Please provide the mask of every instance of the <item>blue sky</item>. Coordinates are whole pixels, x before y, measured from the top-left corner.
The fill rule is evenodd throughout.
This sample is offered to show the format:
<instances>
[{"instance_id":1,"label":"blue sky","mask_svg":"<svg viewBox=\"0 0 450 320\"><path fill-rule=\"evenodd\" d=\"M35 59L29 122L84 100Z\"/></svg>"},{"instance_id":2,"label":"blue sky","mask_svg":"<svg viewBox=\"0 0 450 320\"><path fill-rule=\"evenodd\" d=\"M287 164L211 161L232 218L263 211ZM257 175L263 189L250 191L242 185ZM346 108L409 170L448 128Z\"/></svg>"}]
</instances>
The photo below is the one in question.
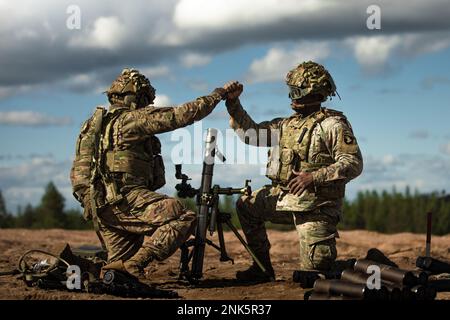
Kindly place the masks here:
<instances>
[{"instance_id":1,"label":"blue sky","mask_svg":"<svg viewBox=\"0 0 450 320\"><path fill-rule=\"evenodd\" d=\"M245 83L241 102L257 122L291 114L284 77L287 71L302 61L312 59L324 64L333 76L342 100L335 98L324 105L343 111L350 120L364 156L365 166L362 175L348 185L347 195L352 198L358 190L402 188L408 185L423 192L446 189L450 180L450 41L450 6L447 1L378 1L381 11L381 30L366 30L367 8L372 1L290 1L261 0L256 10L252 1L213 1L195 0L134 2L135 6L121 11L100 1L94 4L87 1L40 1L38 9L36 2L23 0L12 2L0 0L0 178L0 186L10 211L15 211L18 205L37 204L48 181L54 181L67 199L68 207L77 206L70 194L69 171L79 127L97 105L108 105L102 93L123 67L137 67L147 75L157 91L157 105L175 105L192 100L233 79ZM265 165L263 158L260 165L227 164L216 168L216 182L238 186L247 178L253 178L254 189L268 182L260 173L260 167ZM171 141L171 132L162 136L168 183L161 191L173 194L174 179L170 153L176 142ZM223 102L201 124L203 129L213 127L225 130L228 126L228 117ZM77 30L66 29L68 4L77 4L81 12L81 28ZM197 184L201 166L193 165L185 168L194 178L193 184Z\"/></svg>"}]
</instances>

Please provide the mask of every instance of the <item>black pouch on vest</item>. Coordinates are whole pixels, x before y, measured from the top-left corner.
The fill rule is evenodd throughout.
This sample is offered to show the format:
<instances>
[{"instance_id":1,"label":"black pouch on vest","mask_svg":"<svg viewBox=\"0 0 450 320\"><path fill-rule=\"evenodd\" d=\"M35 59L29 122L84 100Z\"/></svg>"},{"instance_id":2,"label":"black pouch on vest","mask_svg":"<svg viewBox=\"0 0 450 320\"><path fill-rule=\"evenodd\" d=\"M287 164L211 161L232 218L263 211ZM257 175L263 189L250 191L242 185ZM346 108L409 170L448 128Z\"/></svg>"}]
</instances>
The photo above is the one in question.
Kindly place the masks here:
<instances>
[{"instance_id":1,"label":"black pouch on vest","mask_svg":"<svg viewBox=\"0 0 450 320\"><path fill-rule=\"evenodd\" d=\"M162 157L161 155L155 155L153 161L153 180L151 188L153 191L158 189L164 186L166 182L165 177L165 168Z\"/></svg>"},{"instance_id":2,"label":"black pouch on vest","mask_svg":"<svg viewBox=\"0 0 450 320\"><path fill-rule=\"evenodd\" d=\"M161 154L161 141L155 136L151 136L151 144L153 156L152 171L152 177L151 190L153 191L158 189L164 186L166 182L165 177L165 168Z\"/></svg>"}]
</instances>

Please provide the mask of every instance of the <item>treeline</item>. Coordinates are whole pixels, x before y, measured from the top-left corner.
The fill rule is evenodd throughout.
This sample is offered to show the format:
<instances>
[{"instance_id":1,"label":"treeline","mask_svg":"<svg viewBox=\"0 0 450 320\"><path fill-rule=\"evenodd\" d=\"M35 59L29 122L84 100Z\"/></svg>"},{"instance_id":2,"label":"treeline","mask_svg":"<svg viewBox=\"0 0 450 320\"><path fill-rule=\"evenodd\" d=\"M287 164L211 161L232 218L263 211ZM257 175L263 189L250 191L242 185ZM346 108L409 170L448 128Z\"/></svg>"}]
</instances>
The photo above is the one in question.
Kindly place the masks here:
<instances>
[{"instance_id":1,"label":"treeline","mask_svg":"<svg viewBox=\"0 0 450 320\"><path fill-rule=\"evenodd\" d=\"M428 194L421 194L417 191L411 193L410 188L407 186L404 192L398 192L394 187L391 192L383 191L380 193L376 191L371 191L359 192L355 200L351 201L345 201L344 206L344 213L343 220L340 226L345 229L364 229L387 233L407 232L422 233L426 233L426 214L429 210L433 213L432 230L434 234L442 235L450 233L450 195L445 196L445 191Z\"/></svg>"},{"instance_id":2,"label":"treeline","mask_svg":"<svg viewBox=\"0 0 450 320\"><path fill-rule=\"evenodd\" d=\"M23 208L19 207L16 216L7 211L3 196L0 189L0 228L19 228L42 229L56 228L69 229L74 229L78 230L91 228L91 224L84 220L80 211L72 209L65 210L65 199L51 181L46 187L44 193L38 206L34 207L28 204Z\"/></svg>"},{"instance_id":3,"label":"treeline","mask_svg":"<svg viewBox=\"0 0 450 320\"><path fill-rule=\"evenodd\" d=\"M426 233L426 212L433 211L433 234L450 234L450 195L446 197L445 192L426 194L421 194L416 190L413 194L408 187L402 192L398 192L395 188L390 191L369 191L359 192L353 201L344 200L344 214L339 229L362 229L387 233L407 232L420 233ZM17 215L13 215L7 212L4 199L0 190L0 228L36 228L91 229L93 225L84 220L80 211L72 209L64 210L65 199L51 181L47 186L39 205L35 207L28 205L23 209L19 208ZM235 208L236 197L227 196L222 198L219 207L221 211L231 213L233 225L240 227ZM280 225L267 223L267 228L282 230L294 230L293 225ZM196 210L195 199L181 199L190 210Z\"/></svg>"},{"instance_id":4,"label":"treeline","mask_svg":"<svg viewBox=\"0 0 450 320\"><path fill-rule=\"evenodd\" d=\"M399 192L394 188L390 191L369 191L359 192L353 201L344 200L343 218L338 227L345 230L359 229L375 231L386 233L396 233L401 232L426 233L426 214L429 210L433 213L432 228L433 233L439 235L450 233L450 195L446 196L444 191L440 193L435 192L430 194L421 194L417 191L411 193L410 188L407 186L403 192ZM239 221L236 214L235 205L237 198L231 197L224 197L219 206L221 210L232 214L232 221L236 226L240 227ZM280 225L267 222L266 227L270 229L283 230L294 230L294 225ZM191 199L184 200L189 208L195 209L195 202Z\"/></svg>"}]
</instances>

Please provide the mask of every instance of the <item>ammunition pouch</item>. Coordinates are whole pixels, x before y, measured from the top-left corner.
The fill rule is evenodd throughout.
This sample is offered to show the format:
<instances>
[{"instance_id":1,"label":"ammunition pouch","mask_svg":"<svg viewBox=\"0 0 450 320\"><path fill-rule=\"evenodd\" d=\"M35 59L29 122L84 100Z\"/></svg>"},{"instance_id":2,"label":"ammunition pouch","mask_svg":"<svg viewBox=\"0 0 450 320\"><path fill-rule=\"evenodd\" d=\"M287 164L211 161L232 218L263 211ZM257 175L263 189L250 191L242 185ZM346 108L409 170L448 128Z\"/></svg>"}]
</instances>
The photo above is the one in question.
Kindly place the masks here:
<instances>
[{"instance_id":1,"label":"ammunition pouch","mask_svg":"<svg viewBox=\"0 0 450 320\"><path fill-rule=\"evenodd\" d=\"M117 204L123 200L123 197L117 184L116 180L112 178L109 178L104 180L103 184L105 189L106 196L105 197L105 203L112 204ZM98 206L98 208L102 208L100 207Z\"/></svg>"},{"instance_id":2,"label":"ammunition pouch","mask_svg":"<svg viewBox=\"0 0 450 320\"><path fill-rule=\"evenodd\" d=\"M278 155L279 151L279 147L277 146L269 149L268 154L268 162L266 168L266 177L267 177L274 182L278 180L278 175L280 163Z\"/></svg>"},{"instance_id":3,"label":"ammunition pouch","mask_svg":"<svg viewBox=\"0 0 450 320\"><path fill-rule=\"evenodd\" d=\"M158 189L165 185L165 169L162 157L158 154L149 159L134 152L129 150L123 150L117 151L115 150L106 152L106 165L110 173L125 173L135 177L139 177L144 179L148 188L153 191ZM107 202L111 203L111 200L115 199L119 189L115 184L116 184L112 178L110 183L105 183L107 198Z\"/></svg>"},{"instance_id":4,"label":"ammunition pouch","mask_svg":"<svg viewBox=\"0 0 450 320\"><path fill-rule=\"evenodd\" d=\"M149 187L150 187L150 190L154 191L164 186L166 182L165 177L165 167L163 161L162 156L158 154L158 155L154 156L153 161L152 173L153 180Z\"/></svg>"},{"instance_id":5,"label":"ammunition pouch","mask_svg":"<svg viewBox=\"0 0 450 320\"><path fill-rule=\"evenodd\" d=\"M161 145L160 140L155 136L151 136L150 143L151 153L153 156L153 160L151 164L151 178L149 182L149 186L150 190L154 191L164 186L166 182L165 177L165 168L161 154Z\"/></svg>"},{"instance_id":6,"label":"ammunition pouch","mask_svg":"<svg viewBox=\"0 0 450 320\"><path fill-rule=\"evenodd\" d=\"M273 149L269 151L269 160L267 165L266 176L273 181L282 185L287 184L293 175L292 171L297 169L298 163L299 158L296 152L292 149L287 148L283 148L278 152L279 149Z\"/></svg>"},{"instance_id":7,"label":"ammunition pouch","mask_svg":"<svg viewBox=\"0 0 450 320\"><path fill-rule=\"evenodd\" d=\"M151 172L151 165L149 160L144 158L138 154L133 152L129 150L115 150L106 152L106 165L110 173L127 173L135 176L142 177L149 177Z\"/></svg>"},{"instance_id":8,"label":"ammunition pouch","mask_svg":"<svg viewBox=\"0 0 450 320\"><path fill-rule=\"evenodd\" d=\"M319 186L315 186L312 184L305 189L299 197L290 193L287 185L289 180L285 181L273 181L272 185L280 190L283 190L282 194L278 200L277 207L277 211L303 211L303 212L315 210L320 205L328 202L342 199L345 194L345 185L344 181L336 181L322 184ZM329 165L328 163L309 163L301 161L297 170L297 171L312 172ZM281 161L280 167L284 166Z\"/></svg>"}]
</instances>

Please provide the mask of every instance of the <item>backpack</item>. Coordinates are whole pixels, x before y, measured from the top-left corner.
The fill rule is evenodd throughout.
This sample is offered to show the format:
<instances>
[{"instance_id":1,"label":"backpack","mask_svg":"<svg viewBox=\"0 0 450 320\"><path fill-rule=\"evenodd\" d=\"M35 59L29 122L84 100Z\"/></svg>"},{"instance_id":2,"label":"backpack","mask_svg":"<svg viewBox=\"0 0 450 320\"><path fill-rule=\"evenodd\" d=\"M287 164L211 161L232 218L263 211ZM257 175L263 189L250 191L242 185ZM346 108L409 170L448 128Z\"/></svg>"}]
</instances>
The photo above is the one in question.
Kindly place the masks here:
<instances>
[{"instance_id":1,"label":"backpack","mask_svg":"<svg viewBox=\"0 0 450 320\"><path fill-rule=\"evenodd\" d=\"M91 189L95 190L94 198L99 199L103 199L103 190L102 186L93 186L94 181L97 168L96 161L98 153L98 147L100 138L103 119L107 111L102 107L97 107L93 115L89 119L85 121L82 127L76 143L75 156L71 170L70 176L73 194L77 201L81 204L84 209L83 215L85 220L91 220L93 216L92 208Z\"/></svg>"}]
</instances>

